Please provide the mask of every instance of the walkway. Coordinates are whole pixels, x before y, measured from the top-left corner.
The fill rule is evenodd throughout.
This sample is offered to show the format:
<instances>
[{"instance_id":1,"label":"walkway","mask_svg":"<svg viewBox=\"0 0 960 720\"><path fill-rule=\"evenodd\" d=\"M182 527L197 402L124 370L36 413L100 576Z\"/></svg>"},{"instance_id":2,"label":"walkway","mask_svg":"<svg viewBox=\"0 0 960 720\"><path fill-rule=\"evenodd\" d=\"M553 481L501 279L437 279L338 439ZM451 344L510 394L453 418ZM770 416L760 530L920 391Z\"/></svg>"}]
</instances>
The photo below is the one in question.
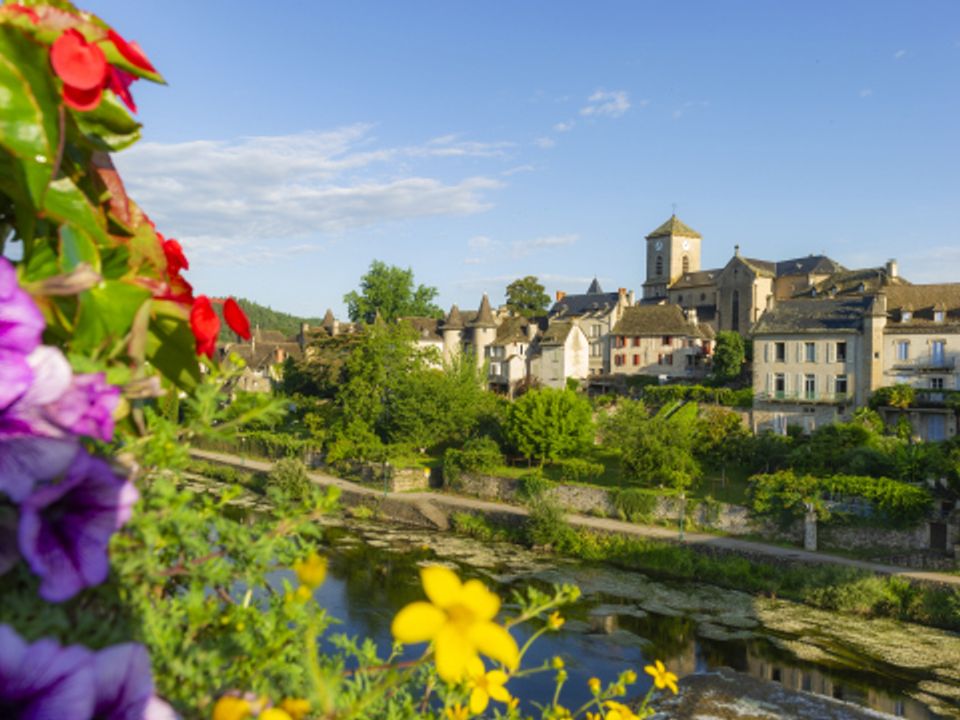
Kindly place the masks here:
<instances>
[{"instance_id":1,"label":"walkway","mask_svg":"<svg viewBox=\"0 0 960 720\"><path fill-rule=\"evenodd\" d=\"M918 581L951 586L960 589L960 575L918 570L852 559L840 556L697 532L685 532L683 541L679 540L677 531L660 526L642 525L611 519L569 513L565 518L572 526L602 532L658 540L755 557L763 557L784 562L841 565L881 575L894 575ZM320 472L310 472L311 479L319 485L340 487L343 496L355 499L375 499L389 502L391 514L398 514L398 519L403 519L404 506L414 515L418 515L434 520L438 510L448 514L461 511L472 511L491 515L524 517L529 513L524 507L431 491L396 493L385 495L382 491ZM272 468L272 463L223 453L193 449L190 454L199 459L251 470L267 472Z\"/></svg>"}]
</instances>

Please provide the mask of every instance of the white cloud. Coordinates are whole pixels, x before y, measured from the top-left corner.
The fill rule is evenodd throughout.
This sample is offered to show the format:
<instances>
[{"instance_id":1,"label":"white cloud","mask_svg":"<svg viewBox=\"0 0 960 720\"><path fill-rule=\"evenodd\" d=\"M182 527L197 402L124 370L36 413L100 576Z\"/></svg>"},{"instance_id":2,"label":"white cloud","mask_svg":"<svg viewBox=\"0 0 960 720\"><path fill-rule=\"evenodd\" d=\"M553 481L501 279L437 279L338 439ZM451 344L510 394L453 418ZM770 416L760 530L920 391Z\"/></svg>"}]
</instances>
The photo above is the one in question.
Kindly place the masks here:
<instances>
[{"instance_id":1,"label":"white cloud","mask_svg":"<svg viewBox=\"0 0 960 720\"><path fill-rule=\"evenodd\" d=\"M469 249L474 250L478 250L487 248L493 243L489 237L480 235L482 236L475 236L470 238L467 242Z\"/></svg>"},{"instance_id":2,"label":"white cloud","mask_svg":"<svg viewBox=\"0 0 960 720\"><path fill-rule=\"evenodd\" d=\"M580 237L575 234L568 234L564 235L555 235L543 236L528 240L524 240L514 241L511 245L512 254L514 258L520 258L528 256L539 251L568 246L575 244Z\"/></svg>"},{"instance_id":3,"label":"white cloud","mask_svg":"<svg viewBox=\"0 0 960 720\"><path fill-rule=\"evenodd\" d=\"M547 137L539 137L534 140L534 142L537 146L542 149L550 149L556 145L556 141L554 139Z\"/></svg>"},{"instance_id":4,"label":"white cloud","mask_svg":"<svg viewBox=\"0 0 960 720\"><path fill-rule=\"evenodd\" d=\"M867 98L873 95L873 90L869 88L864 88L859 91L859 98Z\"/></svg>"},{"instance_id":5,"label":"white cloud","mask_svg":"<svg viewBox=\"0 0 960 720\"><path fill-rule=\"evenodd\" d=\"M478 265L482 264L482 260L479 258L473 257L469 257L464 259L463 264L466 265Z\"/></svg>"},{"instance_id":6,"label":"white cloud","mask_svg":"<svg viewBox=\"0 0 960 720\"><path fill-rule=\"evenodd\" d=\"M517 166L503 171L500 174L501 176L508 177L516 174L529 172L533 172L535 169L534 165L528 164Z\"/></svg>"},{"instance_id":7,"label":"white cloud","mask_svg":"<svg viewBox=\"0 0 960 720\"><path fill-rule=\"evenodd\" d=\"M572 130L576 124L574 120L568 120L568 121L556 123L553 127L554 131L561 133L568 132Z\"/></svg>"},{"instance_id":8,"label":"white cloud","mask_svg":"<svg viewBox=\"0 0 960 720\"><path fill-rule=\"evenodd\" d=\"M896 61L901 59L907 55L907 51L904 49L900 49L894 53L893 57Z\"/></svg>"},{"instance_id":9,"label":"white cloud","mask_svg":"<svg viewBox=\"0 0 960 720\"><path fill-rule=\"evenodd\" d=\"M631 106L627 91L606 91L601 89L593 93L587 100L588 104L579 110L582 116L604 116L614 118L622 116Z\"/></svg>"},{"instance_id":10,"label":"white cloud","mask_svg":"<svg viewBox=\"0 0 960 720\"><path fill-rule=\"evenodd\" d=\"M281 241L417 217L476 213L492 207L487 194L503 185L500 181L483 175L444 180L410 171L415 160L460 157L492 158L506 155L510 144L464 141L453 135L435 138L417 146L377 147L369 125L355 125L325 132L310 132L281 136L168 143L147 142L119 155L117 160L131 194L167 234L190 240L202 253L216 246L225 253L238 246L250 251L259 240Z\"/></svg>"}]
</instances>

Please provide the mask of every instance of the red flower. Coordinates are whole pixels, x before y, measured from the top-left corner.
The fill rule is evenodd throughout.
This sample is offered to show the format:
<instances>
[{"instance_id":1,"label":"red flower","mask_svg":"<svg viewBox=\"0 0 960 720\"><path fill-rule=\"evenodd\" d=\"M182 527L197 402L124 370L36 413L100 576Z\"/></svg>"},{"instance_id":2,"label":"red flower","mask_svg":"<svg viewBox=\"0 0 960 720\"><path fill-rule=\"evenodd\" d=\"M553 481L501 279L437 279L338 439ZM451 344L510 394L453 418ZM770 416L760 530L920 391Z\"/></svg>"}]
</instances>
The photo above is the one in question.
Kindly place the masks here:
<instances>
[{"instance_id":1,"label":"red flower","mask_svg":"<svg viewBox=\"0 0 960 720\"><path fill-rule=\"evenodd\" d=\"M208 297L200 294L195 300L190 313L190 325L196 341L196 351L198 355L204 355L212 359L215 349L217 337L220 329L220 321Z\"/></svg>"},{"instance_id":2,"label":"red flower","mask_svg":"<svg viewBox=\"0 0 960 720\"><path fill-rule=\"evenodd\" d=\"M64 81L64 99L67 105L81 111L93 109L99 103L109 67L103 52L97 45L89 43L83 35L75 29L71 28L62 33L51 46L50 57L54 72Z\"/></svg>"},{"instance_id":3,"label":"red flower","mask_svg":"<svg viewBox=\"0 0 960 720\"><path fill-rule=\"evenodd\" d=\"M189 269L189 263L183 252L181 245L177 240L173 239L162 240L162 247L166 257L168 274L172 277L179 274L183 270Z\"/></svg>"},{"instance_id":4,"label":"red flower","mask_svg":"<svg viewBox=\"0 0 960 720\"><path fill-rule=\"evenodd\" d=\"M156 69L154 67L146 57L142 50L136 42L126 40L112 29L108 29L107 39L112 42L123 57L129 62L136 67L147 72L156 73Z\"/></svg>"},{"instance_id":5,"label":"red flower","mask_svg":"<svg viewBox=\"0 0 960 720\"><path fill-rule=\"evenodd\" d=\"M228 298L225 302L223 307L224 317L228 326L238 335L245 340L249 340L251 336L249 321L244 312L237 302L232 298Z\"/></svg>"},{"instance_id":6,"label":"red flower","mask_svg":"<svg viewBox=\"0 0 960 720\"><path fill-rule=\"evenodd\" d=\"M108 78L107 87L129 108L131 112L137 113L137 108L129 89L130 85L139 78L118 68L111 66Z\"/></svg>"}]
</instances>

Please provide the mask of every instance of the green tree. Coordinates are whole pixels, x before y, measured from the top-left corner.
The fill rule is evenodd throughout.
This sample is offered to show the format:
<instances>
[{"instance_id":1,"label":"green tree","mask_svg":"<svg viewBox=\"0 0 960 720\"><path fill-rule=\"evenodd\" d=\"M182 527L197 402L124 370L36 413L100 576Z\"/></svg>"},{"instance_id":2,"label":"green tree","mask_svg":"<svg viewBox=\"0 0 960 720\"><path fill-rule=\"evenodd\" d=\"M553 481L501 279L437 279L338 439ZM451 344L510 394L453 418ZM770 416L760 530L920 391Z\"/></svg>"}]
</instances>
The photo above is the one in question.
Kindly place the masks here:
<instances>
[{"instance_id":1,"label":"green tree","mask_svg":"<svg viewBox=\"0 0 960 720\"><path fill-rule=\"evenodd\" d=\"M745 358L745 347L743 337L736 331L721 331L717 333L713 357L713 365L712 374L715 381L720 383L729 382L739 377Z\"/></svg>"},{"instance_id":2,"label":"green tree","mask_svg":"<svg viewBox=\"0 0 960 720\"><path fill-rule=\"evenodd\" d=\"M548 388L543 388L529 391L513 403L508 410L505 428L506 441L525 457L536 460L542 465L590 448L593 435L592 412L588 401L573 391Z\"/></svg>"},{"instance_id":3,"label":"green tree","mask_svg":"<svg viewBox=\"0 0 960 720\"><path fill-rule=\"evenodd\" d=\"M717 406L706 406L696 421L694 432L694 445L696 453L703 461L725 473L726 467L742 459L746 453L750 435L739 414L729 409Z\"/></svg>"},{"instance_id":4,"label":"green tree","mask_svg":"<svg viewBox=\"0 0 960 720\"><path fill-rule=\"evenodd\" d=\"M363 334L354 334L331 336L321 333L311 343L307 354L302 359L287 358L284 362L281 388L284 394L291 395L297 394L332 399L336 396L338 390L346 381L346 364L352 353L363 340Z\"/></svg>"},{"instance_id":5,"label":"green tree","mask_svg":"<svg viewBox=\"0 0 960 720\"><path fill-rule=\"evenodd\" d=\"M537 277L531 275L515 280L506 287L506 304L512 311L521 316L529 318L545 315L550 302L550 298L543 285L539 282Z\"/></svg>"},{"instance_id":6,"label":"green tree","mask_svg":"<svg viewBox=\"0 0 960 720\"><path fill-rule=\"evenodd\" d=\"M413 272L411 268L404 269L394 266L389 266L378 260L374 260L366 274L361 277L360 292L352 291L343 296L348 308L348 314L352 322L373 323L378 314L384 321L391 322L400 317L409 316L440 317L443 312L434 302L438 292L435 287L414 284Z\"/></svg>"}]
</instances>

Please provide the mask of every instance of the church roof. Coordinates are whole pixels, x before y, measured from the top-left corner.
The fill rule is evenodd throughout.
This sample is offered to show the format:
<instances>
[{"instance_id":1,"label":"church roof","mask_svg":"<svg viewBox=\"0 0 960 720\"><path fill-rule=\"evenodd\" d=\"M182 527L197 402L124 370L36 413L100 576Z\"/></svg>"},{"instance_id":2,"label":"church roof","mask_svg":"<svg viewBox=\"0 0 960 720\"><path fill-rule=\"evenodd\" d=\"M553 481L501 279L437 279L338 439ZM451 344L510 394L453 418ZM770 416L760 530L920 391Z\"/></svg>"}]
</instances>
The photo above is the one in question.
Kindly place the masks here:
<instances>
[{"instance_id":1,"label":"church roof","mask_svg":"<svg viewBox=\"0 0 960 720\"><path fill-rule=\"evenodd\" d=\"M496 327L496 323L493 316L488 296L485 292L483 296L476 318L470 324L476 327Z\"/></svg>"},{"instance_id":2,"label":"church roof","mask_svg":"<svg viewBox=\"0 0 960 720\"><path fill-rule=\"evenodd\" d=\"M714 269L691 272L684 273L677 281L670 286L671 290L708 286L714 284L723 268Z\"/></svg>"},{"instance_id":3,"label":"church roof","mask_svg":"<svg viewBox=\"0 0 960 720\"><path fill-rule=\"evenodd\" d=\"M638 336L678 335L692 337L700 337L699 329L688 321L681 308L676 305L640 305L630 307L625 309L621 318L612 331L613 335Z\"/></svg>"},{"instance_id":4,"label":"church roof","mask_svg":"<svg viewBox=\"0 0 960 720\"><path fill-rule=\"evenodd\" d=\"M703 238L700 234L679 220L675 214L665 222L645 237L649 238L679 236L698 238Z\"/></svg>"},{"instance_id":5,"label":"church roof","mask_svg":"<svg viewBox=\"0 0 960 720\"><path fill-rule=\"evenodd\" d=\"M871 268L865 268L853 270L843 270L833 273L816 284L811 288L806 288L798 293L795 297L831 297L849 295L859 295L873 293L893 287L904 286L910 286L909 282L902 278L889 276L885 266Z\"/></svg>"},{"instance_id":6,"label":"church roof","mask_svg":"<svg viewBox=\"0 0 960 720\"><path fill-rule=\"evenodd\" d=\"M809 255L809 256L776 262L776 274L778 278L787 275L830 274L845 271L844 267L825 255Z\"/></svg>"},{"instance_id":7,"label":"church roof","mask_svg":"<svg viewBox=\"0 0 960 720\"><path fill-rule=\"evenodd\" d=\"M597 278L595 277L589 287L586 294L593 295L604 294L602 289Z\"/></svg>"}]
</instances>

